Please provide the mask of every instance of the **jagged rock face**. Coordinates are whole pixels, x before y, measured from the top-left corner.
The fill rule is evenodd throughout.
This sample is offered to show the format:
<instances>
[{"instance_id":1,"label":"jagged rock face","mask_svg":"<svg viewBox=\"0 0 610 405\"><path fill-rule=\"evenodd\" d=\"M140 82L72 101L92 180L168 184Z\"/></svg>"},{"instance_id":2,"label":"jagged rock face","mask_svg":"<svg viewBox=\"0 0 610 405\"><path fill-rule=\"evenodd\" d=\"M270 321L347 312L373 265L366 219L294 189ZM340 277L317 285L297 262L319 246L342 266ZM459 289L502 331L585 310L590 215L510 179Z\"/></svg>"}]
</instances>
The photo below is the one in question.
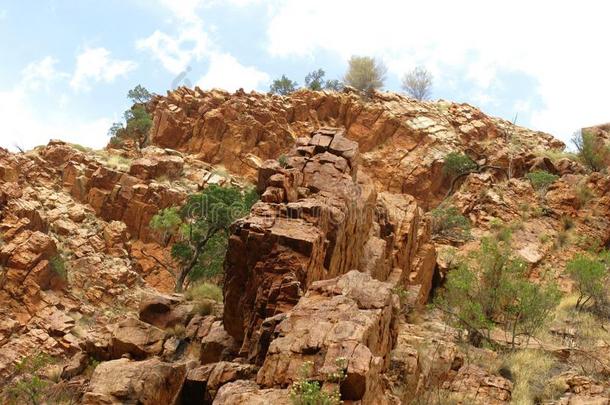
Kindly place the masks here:
<instances>
[{"instance_id":1,"label":"jagged rock face","mask_svg":"<svg viewBox=\"0 0 610 405\"><path fill-rule=\"evenodd\" d=\"M224 323L228 332L244 345L243 352L249 353L252 335L265 318L285 311L293 306L310 283L317 280L334 277L359 266L362 256L362 250L371 225L376 194L366 176L359 177L356 169L357 145L342 137L341 133L326 131L303 141L296 154L287 159L286 168L274 161L267 161L260 170L259 189L262 193L262 201L254 206L251 215L235 223L232 227L226 266Z\"/></svg>"},{"instance_id":2,"label":"jagged rock face","mask_svg":"<svg viewBox=\"0 0 610 405\"><path fill-rule=\"evenodd\" d=\"M367 176L358 171L359 154L357 145L343 136L343 131L329 128L314 132L311 137L299 139L293 152L283 163L269 160L260 168L258 185L262 201L254 206L250 215L233 225L226 260L224 327L242 346L241 353L262 362L267 345L268 333L273 327L273 317L286 312L294 306L312 282L339 276L355 268L367 272L381 280L389 280L404 285L417 284L421 303L425 302L430 290L435 261L434 249L429 241L429 229L422 225L420 210L412 197L383 197L378 200L374 187Z\"/></svg>"},{"instance_id":3,"label":"jagged rock face","mask_svg":"<svg viewBox=\"0 0 610 405\"><path fill-rule=\"evenodd\" d=\"M534 156L534 149L563 149L563 144L549 135L513 125L506 121L487 116L472 106L447 102L419 102L396 94L378 93L365 102L357 94L300 90L286 97L239 91L233 94L215 90L209 92L180 88L163 97L156 97L151 103L150 108L154 116L155 128L150 140L154 144L196 154L205 161L224 165L231 171L254 178L262 161L277 157L291 148L298 137L306 135L312 130L325 125L345 128L347 138L358 142L362 156L362 164L374 180L379 191L412 194L423 207L436 204L444 195L449 185L442 175L442 158L451 151L467 151L475 159L507 168L510 162L515 173L523 173Z\"/></svg>"},{"instance_id":4,"label":"jagged rock face","mask_svg":"<svg viewBox=\"0 0 610 405\"><path fill-rule=\"evenodd\" d=\"M257 376L257 382L264 387L287 386L301 377L301 367L305 361L311 361L314 365L311 378L315 380L326 381L329 375L345 367L346 378L341 384L341 397L347 400L362 401L362 404L381 404L384 397L381 375L389 363L389 354L396 341L398 304L392 292L393 284L373 280L370 275L356 271L352 271L338 278L313 283L307 293L276 328L277 337L272 341L262 367Z\"/></svg>"}]
</instances>

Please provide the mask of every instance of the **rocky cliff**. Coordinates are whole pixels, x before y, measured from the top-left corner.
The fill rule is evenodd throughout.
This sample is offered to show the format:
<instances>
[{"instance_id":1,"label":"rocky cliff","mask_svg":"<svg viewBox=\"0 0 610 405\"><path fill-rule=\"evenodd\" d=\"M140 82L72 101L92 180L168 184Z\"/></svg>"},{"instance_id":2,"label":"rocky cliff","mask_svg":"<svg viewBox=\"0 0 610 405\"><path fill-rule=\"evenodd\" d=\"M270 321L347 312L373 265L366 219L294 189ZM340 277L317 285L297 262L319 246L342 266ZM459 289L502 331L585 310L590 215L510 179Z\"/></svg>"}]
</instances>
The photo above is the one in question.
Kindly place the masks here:
<instances>
[{"instance_id":1,"label":"rocky cliff","mask_svg":"<svg viewBox=\"0 0 610 405\"><path fill-rule=\"evenodd\" d=\"M470 346L441 312L426 307L460 259L479 248L482 238L511 229L510 251L525 261L532 284L556 280L567 298L575 289L564 268L573 256L610 243L610 180L605 173L590 173L577 159L561 152L564 144L548 135L487 116L472 106L447 102L419 102L393 93L377 93L365 100L349 88L344 92L298 91L288 96L180 88L148 103L154 123L145 149L129 147L96 151L56 141L23 154L0 150L0 375L7 383L1 400L10 401L15 389L41 379L40 392L49 403L294 404L295 387L306 379L330 393L337 391L345 404L454 403L501 404L517 402L538 385L524 378L502 352ZM171 239L151 229L150 218L161 209L181 205L187 196L212 184L244 186L254 182L261 198L247 215L231 224L222 283L222 301L169 293L177 264L170 256ZM535 391L538 399L557 404L608 403L608 322L579 315L569 318L564 300L535 342L523 343L522 353L535 352L553 364L539 378L556 391ZM454 238L438 232L434 207L452 205L470 224L468 238ZM449 152L464 152L478 168L454 181L442 169ZM525 173L542 170L558 176L543 194L534 190ZM606 126L589 129L605 140ZM40 353L54 358L43 364ZM501 330L495 340L503 342Z\"/></svg>"}]
</instances>

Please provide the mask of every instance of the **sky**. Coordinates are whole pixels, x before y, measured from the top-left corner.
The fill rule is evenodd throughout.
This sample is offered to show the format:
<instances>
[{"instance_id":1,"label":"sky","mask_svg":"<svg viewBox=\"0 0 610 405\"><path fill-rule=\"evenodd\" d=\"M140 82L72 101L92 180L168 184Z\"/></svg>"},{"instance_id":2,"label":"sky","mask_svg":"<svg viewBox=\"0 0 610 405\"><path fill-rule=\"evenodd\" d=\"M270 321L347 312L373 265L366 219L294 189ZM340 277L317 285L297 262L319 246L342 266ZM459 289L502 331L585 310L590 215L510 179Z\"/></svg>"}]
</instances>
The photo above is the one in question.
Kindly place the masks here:
<instances>
[{"instance_id":1,"label":"sky","mask_svg":"<svg viewBox=\"0 0 610 405\"><path fill-rule=\"evenodd\" d=\"M30 0L0 0L0 147L28 149L57 138L96 148L106 146L111 122L120 121L124 110L128 108L127 91L139 84L160 95L180 85L216 88L267 91L272 80L284 74L303 85L305 74L322 67L328 79L341 79L351 55L369 55L384 61L388 69L385 90L400 91L401 76L418 65L426 67L434 76L432 98L471 103L489 114L516 121L520 125L548 132L567 142L576 129L610 121L610 55L608 51L610 3L601 1L513 1L430 0L426 1L292 0Z\"/></svg>"}]
</instances>

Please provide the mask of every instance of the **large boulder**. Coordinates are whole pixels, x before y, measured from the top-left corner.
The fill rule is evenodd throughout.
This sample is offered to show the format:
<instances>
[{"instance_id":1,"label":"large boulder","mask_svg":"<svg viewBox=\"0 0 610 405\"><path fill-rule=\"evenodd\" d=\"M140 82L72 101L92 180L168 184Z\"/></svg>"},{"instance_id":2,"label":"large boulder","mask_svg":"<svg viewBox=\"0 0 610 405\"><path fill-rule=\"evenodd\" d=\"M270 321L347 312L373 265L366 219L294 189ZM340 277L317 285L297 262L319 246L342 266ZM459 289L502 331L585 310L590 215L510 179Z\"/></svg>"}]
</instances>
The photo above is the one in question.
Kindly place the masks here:
<instances>
[{"instance_id":1,"label":"large boulder","mask_svg":"<svg viewBox=\"0 0 610 405\"><path fill-rule=\"evenodd\" d=\"M124 355L128 354L137 359L142 359L154 355L158 355L162 352L164 340L166 335L164 331L154 326L145 323L135 318L127 318L117 324L112 334L110 352L112 358L119 358Z\"/></svg>"},{"instance_id":2,"label":"large boulder","mask_svg":"<svg viewBox=\"0 0 610 405\"><path fill-rule=\"evenodd\" d=\"M147 360L137 362L126 359L120 359L101 363L96 368L92 376L87 391L84 395L82 401L84 405L136 404L147 405L153 405L164 404L173 405L178 403L179 396L186 374L185 364L165 363L156 358Z\"/></svg>"}]
</instances>

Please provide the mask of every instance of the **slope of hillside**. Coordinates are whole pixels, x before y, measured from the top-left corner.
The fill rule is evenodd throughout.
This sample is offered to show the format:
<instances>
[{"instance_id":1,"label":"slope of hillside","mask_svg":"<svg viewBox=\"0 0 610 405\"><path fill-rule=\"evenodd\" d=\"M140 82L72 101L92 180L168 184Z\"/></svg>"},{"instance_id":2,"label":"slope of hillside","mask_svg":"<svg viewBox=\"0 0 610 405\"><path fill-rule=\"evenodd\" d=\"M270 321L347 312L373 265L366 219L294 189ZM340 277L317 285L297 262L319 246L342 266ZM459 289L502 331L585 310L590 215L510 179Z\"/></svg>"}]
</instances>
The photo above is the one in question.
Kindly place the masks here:
<instances>
[{"instance_id":1,"label":"slope of hillside","mask_svg":"<svg viewBox=\"0 0 610 405\"><path fill-rule=\"evenodd\" d=\"M135 403L298 404L300 389L319 387L349 404L497 404L514 403L608 404L610 393L610 323L608 317L574 309L576 288L565 267L574 256L610 245L610 176L587 170L552 137L489 116L469 105L446 102L419 102L393 93L376 93L369 101L348 90L342 93L301 90L285 97L266 94L180 88L147 104L154 123L145 149L126 146L95 151L57 141L22 154L0 150L0 377L3 402L18 403L28 392L33 402L103 404ZM515 350L499 324L492 329L494 345L470 346L464 332L439 309L428 306L463 260L479 250L485 237L502 240L525 265L530 283L557 283L563 297L543 327L529 338L518 339ZM247 216L232 223L224 265L222 302L196 296L192 289L185 294L170 294L177 266L170 255L172 239L151 228L150 220L160 209L183 205L187 197L213 184L245 187L254 182L261 198ZM457 175L446 172L446 162L451 152L470 156L470 170ZM469 224L467 233L450 233L445 226L453 217L437 217L449 206ZM548 172L550 181L541 190L527 173ZM605 140L606 127L600 126L595 136Z\"/></svg>"}]
</instances>

